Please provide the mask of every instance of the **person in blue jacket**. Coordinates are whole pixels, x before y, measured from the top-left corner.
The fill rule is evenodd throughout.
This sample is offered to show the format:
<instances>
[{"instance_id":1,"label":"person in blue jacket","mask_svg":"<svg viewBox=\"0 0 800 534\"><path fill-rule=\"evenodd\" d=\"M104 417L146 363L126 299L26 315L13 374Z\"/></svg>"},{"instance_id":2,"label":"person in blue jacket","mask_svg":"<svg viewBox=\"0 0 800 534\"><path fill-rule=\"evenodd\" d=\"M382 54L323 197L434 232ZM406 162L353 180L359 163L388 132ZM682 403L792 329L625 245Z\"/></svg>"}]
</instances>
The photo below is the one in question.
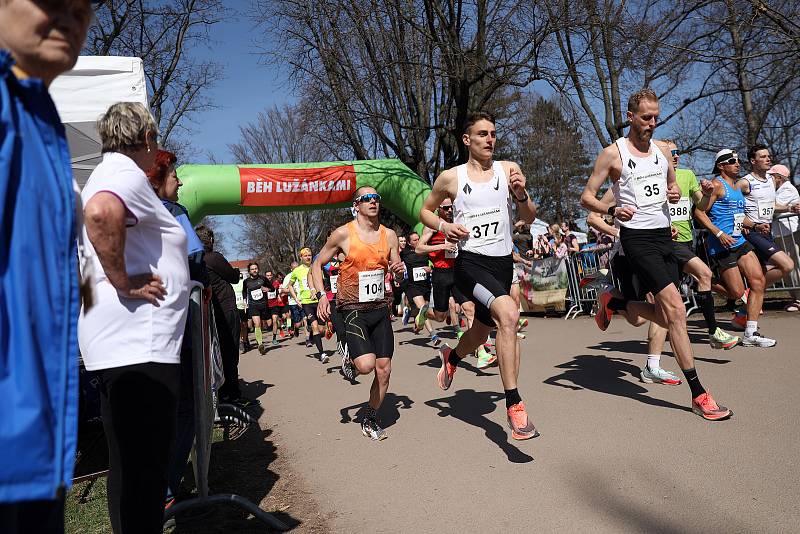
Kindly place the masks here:
<instances>
[{"instance_id":1,"label":"person in blue jacket","mask_svg":"<svg viewBox=\"0 0 800 534\"><path fill-rule=\"evenodd\" d=\"M0 1L0 400L0 532L64 532L63 506L65 491L71 484L77 436L78 376L77 322L80 309L77 234L80 210L76 196L64 128L47 89L52 80L75 65L93 16L90 1L42 2L31 0ZM33 275L32 267L45 276Z\"/></svg>"}]
</instances>

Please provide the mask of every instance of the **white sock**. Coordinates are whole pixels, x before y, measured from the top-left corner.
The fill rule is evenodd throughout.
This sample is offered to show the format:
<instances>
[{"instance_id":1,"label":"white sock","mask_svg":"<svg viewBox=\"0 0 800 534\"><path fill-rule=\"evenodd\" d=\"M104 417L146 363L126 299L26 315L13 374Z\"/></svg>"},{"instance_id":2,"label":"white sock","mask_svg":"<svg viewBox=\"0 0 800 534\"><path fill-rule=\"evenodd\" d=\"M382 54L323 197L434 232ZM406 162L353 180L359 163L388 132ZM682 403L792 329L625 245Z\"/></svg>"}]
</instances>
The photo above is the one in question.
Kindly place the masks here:
<instances>
[{"instance_id":1,"label":"white sock","mask_svg":"<svg viewBox=\"0 0 800 534\"><path fill-rule=\"evenodd\" d=\"M746 326L744 335L747 337L751 336L756 332L757 328L757 321L752 321L748 320L746 323Z\"/></svg>"},{"instance_id":2,"label":"white sock","mask_svg":"<svg viewBox=\"0 0 800 534\"><path fill-rule=\"evenodd\" d=\"M660 368L660 362L661 354L649 354L647 358L647 366L650 370L654 370Z\"/></svg>"}]
</instances>

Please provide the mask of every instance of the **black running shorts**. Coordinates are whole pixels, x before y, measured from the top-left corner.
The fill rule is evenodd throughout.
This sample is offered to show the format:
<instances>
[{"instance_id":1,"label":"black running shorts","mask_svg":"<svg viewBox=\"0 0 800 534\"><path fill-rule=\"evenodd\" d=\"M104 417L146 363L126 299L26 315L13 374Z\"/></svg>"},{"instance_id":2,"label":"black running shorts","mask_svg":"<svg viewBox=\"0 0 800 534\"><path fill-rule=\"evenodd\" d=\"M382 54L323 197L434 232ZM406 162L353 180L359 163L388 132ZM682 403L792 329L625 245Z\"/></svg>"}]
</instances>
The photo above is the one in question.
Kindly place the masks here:
<instances>
[{"instance_id":1,"label":"black running shorts","mask_svg":"<svg viewBox=\"0 0 800 534\"><path fill-rule=\"evenodd\" d=\"M752 247L759 259L762 265L766 265L771 257L782 249L775 242L773 237L770 233L768 236L754 230L750 230L745 236L745 238Z\"/></svg>"},{"instance_id":2,"label":"black running shorts","mask_svg":"<svg viewBox=\"0 0 800 534\"><path fill-rule=\"evenodd\" d=\"M468 300L458 289L455 285L453 269L440 269L434 268L432 271L432 307L438 312L447 312L449 309L449 298L452 296L459 305Z\"/></svg>"},{"instance_id":3,"label":"black running shorts","mask_svg":"<svg viewBox=\"0 0 800 534\"><path fill-rule=\"evenodd\" d=\"M394 348L394 339L388 310L385 306L374 310L356 310L340 311L344 321L345 335L350 357L355 359L366 354L375 354L377 358L392 358Z\"/></svg>"},{"instance_id":4,"label":"black running shorts","mask_svg":"<svg viewBox=\"0 0 800 534\"><path fill-rule=\"evenodd\" d=\"M691 242L681 242L673 241L674 253L678 262L679 270L683 271L684 267L688 262L697 257L692 249Z\"/></svg>"},{"instance_id":5,"label":"black running shorts","mask_svg":"<svg viewBox=\"0 0 800 534\"><path fill-rule=\"evenodd\" d=\"M625 256L630 264L632 270L638 277L642 285L642 290L656 294L672 283L677 287L680 279L680 273L669 227L653 229L637 229L621 227L620 232L620 238Z\"/></svg>"},{"instance_id":6,"label":"black running shorts","mask_svg":"<svg viewBox=\"0 0 800 534\"><path fill-rule=\"evenodd\" d=\"M753 247L747 240L743 244L738 247L731 249L727 249L710 257L721 274L721 273L732 268L737 268L738 260L742 257L751 252L755 252Z\"/></svg>"},{"instance_id":7,"label":"black running shorts","mask_svg":"<svg viewBox=\"0 0 800 534\"><path fill-rule=\"evenodd\" d=\"M465 298L475 303L475 318L489 327L496 325L490 314L490 306L496 298L509 295L513 276L513 260L511 255L498 257L487 256L461 250L455 262L454 271L455 285Z\"/></svg>"},{"instance_id":8,"label":"black running shorts","mask_svg":"<svg viewBox=\"0 0 800 534\"><path fill-rule=\"evenodd\" d=\"M260 305L252 305L248 307L246 311L248 320L254 317L259 317L263 320L271 319L271 316L269 312L269 308L264 304Z\"/></svg>"},{"instance_id":9,"label":"black running shorts","mask_svg":"<svg viewBox=\"0 0 800 534\"><path fill-rule=\"evenodd\" d=\"M427 303L430 297L431 288L430 283L426 282L422 283L415 283L409 282L405 289L405 293L408 299L411 300L418 296L422 296Z\"/></svg>"},{"instance_id":10,"label":"black running shorts","mask_svg":"<svg viewBox=\"0 0 800 534\"><path fill-rule=\"evenodd\" d=\"M310 328L310 324L318 320L316 315L317 311L317 303L312 304L302 304L302 308L305 315L307 319L307 324Z\"/></svg>"},{"instance_id":11,"label":"black running shorts","mask_svg":"<svg viewBox=\"0 0 800 534\"><path fill-rule=\"evenodd\" d=\"M613 256L611 263L611 267L613 272L617 287L627 300L640 301L646 300L646 291L643 291L638 278L634 273L628 261L624 255L618 253Z\"/></svg>"}]
</instances>

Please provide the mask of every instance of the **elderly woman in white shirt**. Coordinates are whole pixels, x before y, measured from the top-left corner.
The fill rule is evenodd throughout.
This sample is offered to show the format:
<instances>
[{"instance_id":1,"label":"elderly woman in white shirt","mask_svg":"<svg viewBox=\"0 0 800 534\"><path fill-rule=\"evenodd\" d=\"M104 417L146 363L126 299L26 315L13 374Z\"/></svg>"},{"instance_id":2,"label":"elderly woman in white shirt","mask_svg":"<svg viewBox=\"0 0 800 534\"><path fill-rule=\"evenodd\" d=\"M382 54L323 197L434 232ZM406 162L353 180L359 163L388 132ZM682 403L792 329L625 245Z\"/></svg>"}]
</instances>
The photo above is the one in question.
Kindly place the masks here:
<instances>
[{"instance_id":1,"label":"elderly woman in white shirt","mask_svg":"<svg viewBox=\"0 0 800 534\"><path fill-rule=\"evenodd\" d=\"M777 218L772 225L772 232L775 240L794 262L794 268L784 279L784 283L788 286L800 286L800 256L798 249L800 242L799 218L800 208L800 196L796 188L791 182L789 169L784 165L774 165L767 172L773 179L776 189L776 201L774 213L776 217L786 213L793 213L791 216ZM785 310L792 312L800 312L800 290L789 290L790 295L793 301L786 305Z\"/></svg>"},{"instance_id":2,"label":"elderly woman in white shirt","mask_svg":"<svg viewBox=\"0 0 800 534\"><path fill-rule=\"evenodd\" d=\"M163 506L167 483L167 467L174 438L179 382L180 352L189 301L189 280L186 233L157 197L145 173L153 164L157 151L157 125L147 108L139 103L117 103L97 122L102 144L103 160L94 170L82 192L88 250L97 275L93 283L96 304L82 313L79 323L79 342L86 369L97 372L101 382L101 412L109 448L110 469L107 494L109 513L113 532L153 533L162 531Z\"/></svg>"}]
</instances>

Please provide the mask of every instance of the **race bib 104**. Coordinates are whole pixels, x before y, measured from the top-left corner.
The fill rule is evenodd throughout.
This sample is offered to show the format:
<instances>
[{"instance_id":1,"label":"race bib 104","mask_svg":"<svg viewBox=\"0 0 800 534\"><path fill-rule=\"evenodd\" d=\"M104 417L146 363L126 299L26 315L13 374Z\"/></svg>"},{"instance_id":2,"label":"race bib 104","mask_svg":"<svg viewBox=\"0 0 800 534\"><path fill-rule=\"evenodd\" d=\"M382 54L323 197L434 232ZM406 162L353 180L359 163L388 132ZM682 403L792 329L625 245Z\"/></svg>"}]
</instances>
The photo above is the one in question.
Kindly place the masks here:
<instances>
[{"instance_id":1,"label":"race bib 104","mask_svg":"<svg viewBox=\"0 0 800 534\"><path fill-rule=\"evenodd\" d=\"M675 222L686 221L690 220L691 206L689 197L682 197L677 204L669 204L669 212L671 221Z\"/></svg>"},{"instance_id":2,"label":"race bib 104","mask_svg":"<svg viewBox=\"0 0 800 534\"><path fill-rule=\"evenodd\" d=\"M489 245L498 242L502 240L505 227L501 208L497 207L475 212L468 212L464 214L465 225L470 232L469 238L468 238L470 245L477 246Z\"/></svg>"},{"instance_id":3,"label":"race bib 104","mask_svg":"<svg viewBox=\"0 0 800 534\"><path fill-rule=\"evenodd\" d=\"M378 270L359 272L359 302L370 302L384 299L384 269L376 269Z\"/></svg>"},{"instance_id":4,"label":"race bib 104","mask_svg":"<svg viewBox=\"0 0 800 534\"><path fill-rule=\"evenodd\" d=\"M648 175L639 177L637 176L633 177L633 184L637 207L645 207L653 205L662 204L666 201L666 193L667 185L662 173L652 175Z\"/></svg>"},{"instance_id":5,"label":"race bib 104","mask_svg":"<svg viewBox=\"0 0 800 534\"><path fill-rule=\"evenodd\" d=\"M274 300L277 296L277 291L268 291L267 294L267 298L270 300Z\"/></svg>"},{"instance_id":6,"label":"race bib 104","mask_svg":"<svg viewBox=\"0 0 800 534\"><path fill-rule=\"evenodd\" d=\"M413 281L417 282L421 281L425 281L427 278L427 273L424 267L415 267L412 272L413 274Z\"/></svg>"}]
</instances>

